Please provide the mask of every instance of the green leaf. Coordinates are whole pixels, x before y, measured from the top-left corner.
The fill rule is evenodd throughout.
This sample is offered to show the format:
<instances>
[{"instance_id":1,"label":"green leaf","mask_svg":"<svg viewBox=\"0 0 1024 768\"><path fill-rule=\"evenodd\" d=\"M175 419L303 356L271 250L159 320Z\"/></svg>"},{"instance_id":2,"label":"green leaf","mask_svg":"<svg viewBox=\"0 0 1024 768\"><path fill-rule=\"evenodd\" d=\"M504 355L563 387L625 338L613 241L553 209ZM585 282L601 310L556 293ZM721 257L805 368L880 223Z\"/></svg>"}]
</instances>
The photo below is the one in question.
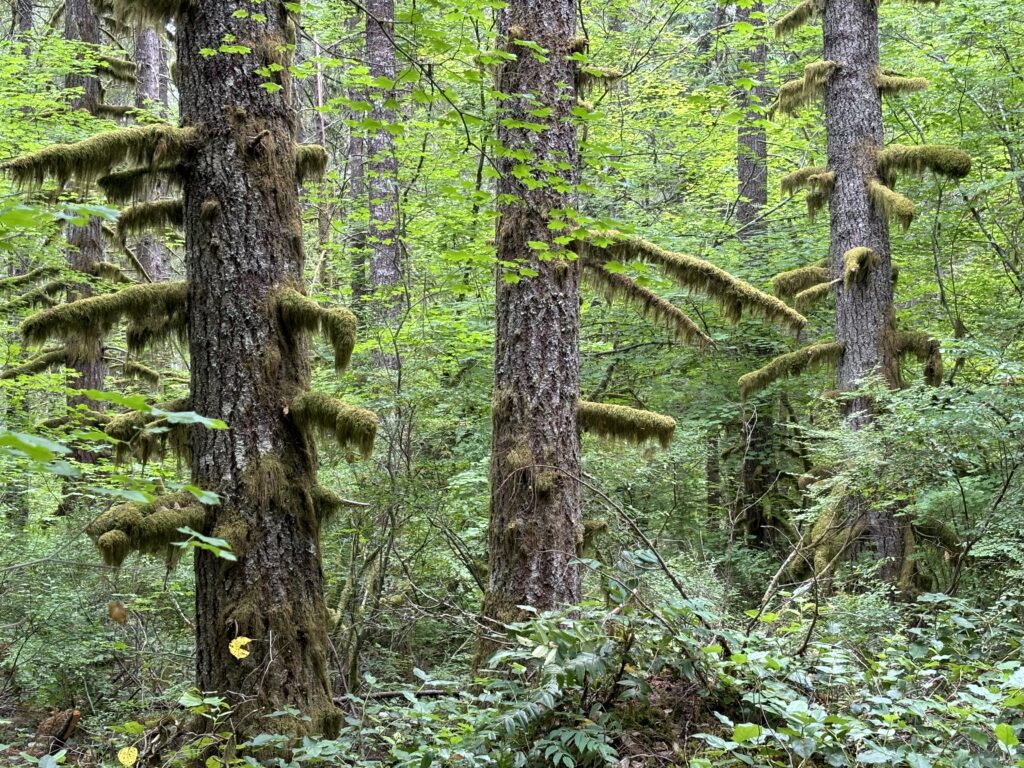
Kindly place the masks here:
<instances>
[{"instance_id":1,"label":"green leaf","mask_svg":"<svg viewBox=\"0 0 1024 768\"><path fill-rule=\"evenodd\" d=\"M760 725L748 723L735 724L732 736L732 741L741 743L758 738L763 731Z\"/></svg>"},{"instance_id":2,"label":"green leaf","mask_svg":"<svg viewBox=\"0 0 1024 768\"><path fill-rule=\"evenodd\" d=\"M1000 743L1009 748L1016 746L1020 743L1014 729L1011 725L1004 723L1000 723L994 727L995 734Z\"/></svg>"}]
</instances>

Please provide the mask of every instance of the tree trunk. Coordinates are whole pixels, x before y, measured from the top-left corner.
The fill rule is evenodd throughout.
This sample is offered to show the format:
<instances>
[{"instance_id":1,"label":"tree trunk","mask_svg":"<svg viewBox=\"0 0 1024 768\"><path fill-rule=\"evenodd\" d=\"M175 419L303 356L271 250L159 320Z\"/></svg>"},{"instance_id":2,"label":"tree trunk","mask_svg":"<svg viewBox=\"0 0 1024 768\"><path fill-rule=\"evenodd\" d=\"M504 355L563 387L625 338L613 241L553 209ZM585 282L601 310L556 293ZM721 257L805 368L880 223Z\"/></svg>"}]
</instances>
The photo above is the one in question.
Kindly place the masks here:
<instances>
[{"instance_id":1,"label":"tree trunk","mask_svg":"<svg viewBox=\"0 0 1024 768\"><path fill-rule=\"evenodd\" d=\"M24 35L31 32L33 28L33 23L34 7L33 0L15 0L14 10L15 18L15 28L19 34Z\"/></svg>"},{"instance_id":2,"label":"tree trunk","mask_svg":"<svg viewBox=\"0 0 1024 768\"><path fill-rule=\"evenodd\" d=\"M543 611L574 604L581 598L581 576L575 561L582 538L580 495L580 444L575 411L580 393L579 373L580 297L578 262L566 260L553 244L551 258L540 259L531 240L551 244L555 233L547 227L554 210L574 210L578 162L577 132L568 115L576 103L574 63L566 59L580 43L576 38L576 4L571 0L512 0L499 14L499 30L516 59L503 64L498 77L498 90L514 96L502 102L498 133L499 145L509 150L529 151L533 162L529 186L513 173L521 161L499 156L497 248L498 265L518 264L537 273L520 279L498 267L496 295L497 322L494 395L492 409L491 503L489 533L490 582L484 605L484 615L502 623L520 618L516 605L529 605ZM543 61L513 40L530 39L549 51ZM517 125L545 123L545 131L525 130Z\"/></svg>"},{"instance_id":3,"label":"tree trunk","mask_svg":"<svg viewBox=\"0 0 1024 768\"><path fill-rule=\"evenodd\" d=\"M736 213L740 240L764 233L764 223L757 220L768 201L767 135L764 125L765 116L764 110L768 97L768 90L764 84L766 79L766 45L762 37L756 45L743 53L743 59L750 77L759 83L750 90L743 88L739 91L739 107L745 111L745 117L738 130L737 170L738 174L738 200ZM764 24L764 3L759 0L747 8L737 7L737 21L749 23L760 29Z\"/></svg>"},{"instance_id":4,"label":"tree trunk","mask_svg":"<svg viewBox=\"0 0 1024 768\"><path fill-rule=\"evenodd\" d=\"M184 3L176 21L182 124L200 129L204 137L183 175L192 403L194 410L230 423L230 431L193 430L193 481L222 495L209 531L233 542L237 563L196 551L197 682L200 688L230 697L238 715L294 707L310 719L246 723L242 730L285 729L334 736L340 723L328 680L326 619L320 546L320 520L311 498L316 484L316 449L289 416L288 402L307 387L310 374L304 340L284 327L270 300L276 288L302 285L304 260L294 147L296 132L287 46L295 31L282 3L264 3L254 15L248 2ZM270 62L281 63L280 91L265 90L266 78L256 73ZM206 56L201 51L218 49L225 39L235 39L252 53ZM236 637L252 638L249 657L239 660L230 653L228 644Z\"/></svg>"},{"instance_id":5,"label":"tree trunk","mask_svg":"<svg viewBox=\"0 0 1024 768\"><path fill-rule=\"evenodd\" d=\"M141 109L157 110L158 114L166 115L167 105L163 98L161 83L164 58L160 38L155 29L149 26L140 26L136 31L134 45L134 56L136 67L136 106ZM151 234L146 234L136 244L135 255L151 282L160 282L169 280L171 276L171 254L159 238ZM166 185L157 179L152 198L161 198L166 192Z\"/></svg>"},{"instance_id":6,"label":"tree trunk","mask_svg":"<svg viewBox=\"0 0 1024 768\"><path fill-rule=\"evenodd\" d=\"M898 360L894 350L894 322L893 289L888 220L870 201L868 184L875 176L875 152L884 148L881 96L874 79L880 64L877 3L873 0L827 2L823 18L825 59L839 64L825 87L825 104L829 169L837 175L831 198L831 235L830 258L833 275L844 275L844 255L853 248L866 247L873 250L879 259L864 281L855 281L844 287L842 280L836 286L836 340L846 344L839 368L840 389L853 390L872 374L881 374L890 386L899 386ZM889 510L867 512L863 501L854 499L855 514L866 517L870 539L883 565L883 578L893 581L898 573L903 550L900 526ZM857 397L846 408L850 427L856 429L871 422L872 403L866 397Z\"/></svg>"}]
</instances>

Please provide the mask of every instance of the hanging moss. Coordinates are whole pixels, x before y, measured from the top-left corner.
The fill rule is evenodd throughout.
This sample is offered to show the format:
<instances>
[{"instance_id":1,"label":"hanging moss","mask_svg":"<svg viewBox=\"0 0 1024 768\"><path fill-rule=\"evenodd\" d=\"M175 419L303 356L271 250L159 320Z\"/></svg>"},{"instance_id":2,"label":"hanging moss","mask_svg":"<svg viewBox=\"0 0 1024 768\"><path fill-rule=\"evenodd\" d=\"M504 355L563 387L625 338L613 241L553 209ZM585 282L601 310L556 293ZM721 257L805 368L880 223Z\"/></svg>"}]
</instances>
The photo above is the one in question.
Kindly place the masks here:
<instances>
[{"instance_id":1,"label":"hanging moss","mask_svg":"<svg viewBox=\"0 0 1024 768\"><path fill-rule=\"evenodd\" d=\"M97 71L101 74L108 74L114 79L124 83L135 84L137 71L135 63L129 60L107 55L99 55L100 66Z\"/></svg>"},{"instance_id":2,"label":"hanging moss","mask_svg":"<svg viewBox=\"0 0 1024 768\"><path fill-rule=\"evenodd\" d=\"M110 262L97 262L87 266L85 272L90 275L109 282L126 284L132 282L130 278L123 272L119 266Z\"/></svg>"},{"instance_id":3,"label":"hanging moss","mask_svg":"<svg viewBox=\"0 0 1024 768\"><path fill-rule=\"evenodd\" d=\"M130 206L122 210L117 221L117 235L123 243L129 236L156 230L162 230L170 228L181 228L184 224L184 210L183 201L179 198L164 199L144 202Z\"/></svg>"},{"instance_id":4,"label":"hanging moss","mask_svg":"<svg viewBox=\"0 0 1024 768\"><path fill-rule=\"evenodd\" d=\"M342 447L357 449L365 459L371 454L378 424L376 415L369 411L348 405L327 395L316 392L306 392L294 399L290 406L290 412L297 425L305 431L315 430L331 437Z\"/></svg>"},{"instance_id":5,"label":"hanging moss","mask_svg":"<svg viewBox=\"0 0 1024 768\"><path fill-rule=\"evenodd\" d=\"M76 337L94 339L97 334L104 335L122 318L145 319L154 316L171 316L183 307L187 296L186 283L162 283L158 284L135 284L113 293L90 297L47 309L26 319L21 327L22 334L28 343L39 344L50 338Z\"/></svg>"},{"instance_id":6,"label":"hanging moss","mask_svg":"<svg viewBox=\"0 0 1024 768\"><path fill-rule=\"evenodd\" d=\"M124 162L156 168L165 163L180 160L198 138L196 129L172 127L166 124L107 131L85 140L72 144L58 144L16 158L2 165L0 169L8 174L21 186L38 186L48 177L52 177L62 184L73 178L86 183L109 173L111 169Z\"/></svg>"},{"instance_id":7,"label":"hanging moss","mask_svg":"<svg viewBox=\"0 0 1024 768\"><path fill-rule=\"evenodd\" d=\"M162 309L144 317L131 319L126 328L127 348L130 354L137 355L142 353L154 345L172 338L176 338L180 344L187 344L187 315L186 308L183 303L166 314Z\"/></svg>"},{"instance_id":8,"label":"hanging moss","mask_svg":"<svg viewBox=\"0 0 1024 768\"><path fill-rule=\"evenodd\" d=\"M65 365L68 357L67 350L63 348L57 348L43 353L23 364L14 368L10 368L0 373L0 380L11 380L23 376L35 375L56 367Z\"/></svg>"},{"instance_id":9,"label":"hanging moss","mask_svg":"<svg viewBox=\"0 0 1024 768\"><path fill-rule=\"evenodd\" d=\"M60 267L48 266L33 269L25 274L0 279L0 292L14 290L30 284L45 280L60 274L61 270Z\"/></svg>"},{"instance_id":10,"label":"hanging moss","mask_svg":"<svg viewBox=\"0 0 1024 768\"><path fill-rule=\"evenodd\" d=\"M796 331L806 326L806 319L779 299L762 292L707 261L688 255L671 252L642 239L613 232L593 234L599 241L610 240L610 244L599 246L592 243L579 244L581 253L602 260L613 260L622 262L641 261L655 264L681 287L707 295L722 306L726 317L735 322L746 312L787 326Z\"/></svg>"},{"instance_id":11,"label":"hanging moss","mask_svg":"<svg viewBox=\"0 0 1024 768\"><path fill-rule=\"evenodd\" d=\"M872 249L864 247L858 247L845 252L843 259L844 263L844 284L848 289L853 283L866 284L872 270L878 267L881 261L880 256Z\"/></svg>"},{"instance_id":12,"label":"hanging moss","mask_svg":"<svg viewBox=\"0 0 1024 768\"><path fill-rule=\"evenodd\" d=\"M828 282L829 278L829 271L826 267L818 266L811 266L792 270L778 274L772 280L772 284L775 295L781 298L789 298L809 288Z\"/></svg>"},{"instance_id":13,"label":"hanging moss","mask_svg":"<svg viewBox=\"0 0 1024 768\"><path fill-rule=\"evenodd\" d=\"M136 22L142 24L162 26L174 20L176 16L200 0L112 0L111 5L116 17L125 22Z\"/></svg>"},{"instance_id":14,"label":"hanging moss","mask_svg":"<svg viewBox=\"0 0 1024 768\"><path fill-rule=\"evenodd\" d=\"M877 180L871 180L868 185L868 190L872 203L880 213L888 218L897 220L904 230L908 229L916 215L916 209L914 203L904 196L894 191Z\"/></svg>"},{"instance_id":15,"label":"hanging moss","mask_svg":"<svg viewBox=\"0 0 1024 768\"><path fill-rule=\"evenodd\" d=\"M795 114L805 105L822 97L826 83L832 74L840 66L835 62L826 60L813 63L805 67L804 77L785 83L779 90L776 100L769 108L770 117L778 112L791 115Z\"/></svg>"},{"instance_id":16,"label":"hanging moss","mask_svg":"<svg viewBox=\"0 0 1024 768\"><path fill-rule=\"evenodd\" d=\"M141 380L153 386L158 386L160 381L160 376L159 372L135 360L132 360L125 363L122 369L122 374L125 378Z\"/></svg>"},{"instance_id":17,"label":"hanging moss","mask_svg":"<svg viewBox=\"0 0 1024 768\"><path fill-rule=\"evenodd\" d=\"M124 119L138 112L136 107L125 105L98 104L91 108L91 112L97 117L115 120L119 120Z\"/></svg>"},{"instance_id":18,"label":"hanging moss","mask_svg":"<svg viewBox=\"0 0 1024 768\"><path fill-rule=\"evenodd\" d=\"M320 145L305 144L296 146L296 175L298 183L303 184L308 180L322 178L325 172L328 160L326 150Z\"/></svg>"},{"instance_id":19,"label":"hanging moss","mask_svg":"<svg viewBox=\"0 0 1024 768\"><path fill-rule=\"evenodd\" d=\"M844 344L840 342L822 342L776 358L762 368L741 377L739 381L741 396L745 399L752 394L763 390L775 382L785 377L800 375L806 371L823 365L838 366L844 349Z\"/></svg>"},{"instance_id":20,"label":"hanging moss","mask_svg":"<svg viewBox=\"0 0 1024 768\"><path fill-rule=\"evenodd\" d=\"M943 359L941 351L941 343L924 332L900 331L897 335L897 348L900 355L912 355L924 364L924 377L927 384L931 386L941 386L943 371Z\"/></svg>"},{"instance_id":21,"label":"hanging moss","mask_svg":"<svg viewBox=\"0 0 1024 768\"><path fill-rule=\"evenodd\" d=\"M885 179L890 179L897 173L921 174L927 169L937 174L960 180L970 174L973 159L967 153L955 147L943 145L906 145L894 144L879 153L877 160L878 174Z\"/></svg>"},{"instance_id":22,"label":"hanging moss","mask_svg":"<svg viewBox=\"0 0 1024 768\"><path fill-rule=\"evenodd\" d=\"M604 438L623 441L639 445L655 440L664 448L668 448L677 425L673 418L652 412L617 405L580 401L577 406L577 422L580 430Z\"/></svg>"},{"instance_id":23,"label":"hanging moss","mask_svg":"<svg viewBox=\"0 0 1024 768\"><path fill-rule=\"evenodd\" d=\"M577 68L576 79L576 93L585 98L592 92L594 88L600 86L608 91L619 84L624 77L624 73L619 70L586 65Z\"/></svg>"},{"instance_id":24,"label":"hanging moss","mask_svg":"<svg viewBox=\"0 0 1024 768\"><path fill-rule=\"evenodd\" d=\"M886 71L877 71L875 75L875 84L883 95L898 95L923 91L929 88L930 84L927 79L918 77L907 77Z\"/></svg>"},{"instance_id":25,"label":"hanging moss","mask_svg":"<svg viewBox=\"0 0 1024 768\"><path fill-rule=\"evenodd\" d=\"M114 204L123 204L149 197L152 193L158 179L163 179L168 186L180 187L181 167L177 162L163 163L155 169L148 166L138 166L108 174L99 178L97 183L109 201Z\"/></svg>"},{"instance_id":26,"label":"hanging moss","mask_svg":"<svg viewBox=\"0 0 1024 768\"><path fill-rule=\"evenodd\" d=\"M781 182L781 190L783 195L793 195L797 191L807 186L811 178L827 173L827 167L810 166L798 169L784 176Z\"/></svg>"},{"instance_id":27,"label":"hanging moss","mask_svg":"<svg viewBox=\"0 0 1024 768\"><path fill-rule=\"evenodd\" d=\"M10 312L32 307L42 306L51 307L57 303L55 296L60 293L71 288L75 284L68 280L62 279L48 282L9 301L0 306L0 312Z\"/></svg>"},{"instance_id":28,"label":"hanging moss","mask_svg":"<svg viewBox=\"0 0 1024 768\"><path fill-rule=\"evenodd\" d=\"M794 296L793 303L796 309L801 312L806 312L813 308L816 304L826 300L832 293L833 282L829 281L811 287L799 292Z\"/></svg>"},{"instance_id":29,"label":"hanging moss","mask_svg":"<svg viewBox=\"0 0 1024 768\"><path fill-rule=\"evenodd\" d=\"M172 544L186 540L187 536L178 532L178 528L187 527L201 531L207 524L207 511L192 494L184 492L160 497L148 504L127 504L116 506L99 516L86 527L86 532L98 546L107 564L119 567L130 552L135 551L148 554L161 554L170 560L175 554Z\"/></svg>"},{"instance_id":30,"label":"hanging moss","mask_svg":"<svg viewBox=\"0 0 1024 768\"><path fill-rule=\"evenodd\" d=\"M344 508L361 508L367 505L343 498L325 487L317 485L312 492L312 499L318 517L322 523L326 523L339 511Z\"/></svg>"},{"instance_id":31,"label":"hanging moss","mask_svg":"<svg viewBox=\"0 0 1024 768\"><path fill-rule=\"evenodd\" d=\"M776 37L781 38L791 34L801 27L820 15L821 9L818 0L804 0L773 25L773 29Z\"/></svg>"},{"instance_id":32,"label":"hanging moss","mask_svg":"<svg viewBox=\"0 0 1024 768\"><path fill-rule=\"evenodd\" d=\"M619 299L638 307L643 313L668 326L674 331L677 338L704 349L713 345L711 338L705 334L693 320L673 304L649 290L640 286L627 276L610 272L592 257L583 260L585 280L595 289L601 291L609 302Z\"/></svg>"},{"instance_id":33,"label":"hanging moss","mask_svg":"<svg viewBox=\"0 0 1024 768\"><path fill-rule=\"evenodd\" d=\"M353 313L344 308L325 309L316 302L292 288L283 288L275 293L274 300L283 325L292 333L310 333L321 332L333 347L336 370L340 372L346 369L350 361L357 337L357 318Z\"/></svg>"},{"instance_id":34,"label":"hanging moss","mask_svg":"<svg viewBox=\"0 0 1024 768\"><path fill-rule=\"evenodd\" d=\"M130 411L110 418L104 429L107 435L115 439L115 463L124 463L133 457L144 464L162 456L169 449L180 456L188 456L188 440L190 425L168 425L164 417L141 411ZM170 413L191 411L191 403L188 398L155 404L157 409Z\"/></svg>"}]
</instances>

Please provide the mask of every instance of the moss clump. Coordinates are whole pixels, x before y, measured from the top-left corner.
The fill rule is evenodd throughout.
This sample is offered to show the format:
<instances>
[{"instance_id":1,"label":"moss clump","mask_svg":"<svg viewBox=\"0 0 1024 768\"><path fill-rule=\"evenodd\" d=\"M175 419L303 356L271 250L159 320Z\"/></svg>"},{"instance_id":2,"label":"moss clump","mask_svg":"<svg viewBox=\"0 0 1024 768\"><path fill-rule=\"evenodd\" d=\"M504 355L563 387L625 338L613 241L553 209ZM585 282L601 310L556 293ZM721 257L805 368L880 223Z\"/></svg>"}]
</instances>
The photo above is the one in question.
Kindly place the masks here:
<instances>
[{"instance_id":1,"label":"moss clump","mask_svg":"<svg viewBox=\"0 0 1024 768\"><path fill-rule=\"evenodd\" d=\"M181 228L184 224L184 208L183 201L179 198L170 198L139 203L128 207L122 210L117 220L117 235L123 243L129 236L156 230L162 230L170 228Z\"/></svg>"},{"instance_id":2,"label":"moss clump","mask_svg":"<svg viewBox=\"0 0 1024 768\"><path fill-rule=\"evenodd\" d=\"M907 77L886 71L877 71L874 78L875 83L881 93L887 95L897 95L908 93L920 92L928 89L930 84L927 79L919 77Z\"/></svg>"},{"instance_id":3,"label":"moss clump","mask_svg":"<svg viewBox=\"0 0 1024 768\"><path fill-rule=\"evenodd\" d=\"M825 267L816 265L788 271L776 275L772 280L773 291L779 298L789 298L809 288L828 282L829 278L829 270Z\"/></svg>"},{"instance_id":4,"label":"moss clump","mask_svg":"<svg viewBox=\"0 0 1024 768\"><path fill-rule=\"evenodd\" d=\"M904 230L908 229L916 216L916 209L914 204L911 200L889 188L878 180L871 180L868 184L868 192L873 204L879 212L887 218L897 220Z\"/></svg>"},{"instance_id":5,"label":"moss clump","mask_svg":"<svg viewBox=\"0 0 1024 768\"><path fill-rule=\"evenodd\" d=\"M805 312L811 309L817 304L827 299L832 293L833 282L829 282L821 283L799 292L794 296L793 303L795 307L798 311Z\"/></svg>"},{"instance_id":6,"label":"moss clump","mask_svg":"<svg viewBox=\"0 0 1024 768\"><path fill-rule=\"evenodd\" d=\"M355 345L357 333L357 318L352 312L343 308L325 309L316 302L292 288L284 288L277 291L274 296L274 301L282 323L291 333L310 333L321 332L333 347L336 370L340 372L347 368Z\"/></svg>"},{"instance_id":7,"label":"moss clump","mask_svg":"<svg viewBox=\"0 0 1024 768\"><path fill-rule=\"evenodd\" d=\"M11 277L0 279L0 292L4 292L17 289L27 285L45 280L60 274L61 270L59 267L49 266L34 269L22 275L16 275Z\"/></svg>"},{"instance_id":8,"label":"moss clump","mask_svg":"<svg viewBox=\"0 0 1024 768\"><path fill-rule=\"evenodd\" d=\"M322 178L325 172L328 160L326 150L321 145L297 145L296 150L296 175L298 183L303 184L308 180Z\"/></svg>"},{"instance_id":9,"label":"moss clump","mask_svg":"<svg viewBox=\"0 0 1024 768\"><path fill-rule=\"evenodd\" d=\"M770 117L779 112L791 115L796 114L803 106L822 97L825 86L829 78L840 66L836 62L827 60L813 63L805 67L804 77L785 83L779 90L777 97L769 109Z\"/></svg>"},{"instance_id":10,"label":"moss clump","mask_svg":"<svg viewBox=\"0 0 1024 768\"><path fill-rule=\"evenodd\" d=\"M809 180L813 177L819 176L828 172L826 167L808 166L796 170L784 176L781 182L781 190L784 195L793 195L797 191L808 186Z\"/></svg>"},{"instance_id":11,"label":"moss clump","mask_svg":"<svg viewBox=\"0 0 1024 768\"><path fill-rule=\"evenodd\" d=\"M639 445L655 440L665 449L669 446L677 424L673 418L652 412L617 405L580 401L577 406L577 422L581 431L597 435L603 438L620 440Z\"/></svg>"},{"instance_id":12,"label":"moss clump","mask_svg":"<svg viewBox=\"0 0 1024 768\"><path fill-rule=\"evenodd\" d=\"M160 376L159 372L137 361L133 360L125 363L122 369L122 374L125 378L141 380L153 386L159 385L160 380Z\"/></svg>"},{"instance_id":13,"label":"moss clump","mask_svg":"<svg viewBox=\"0 0 1024 768\"><path fill-rule=\"evenodd\" d=\"M877 159L878 174L885 179L892 179L896 173L922 174L926 170L955 179L961 179L970 174L972 167L972 159L967 153L955 147L944 145L906 145L894 144L879 153Z\"/></svg>"},{"instance_id":14,"label":"moss clump","mask_svg":"<svg viewBox=\"0 0 1024 768\"><path fill-rule=\"evenodd\" d=\"M43 306L52 307L57 303L55 296L61 292L69 289L74 285L73 281L61 279L45 283L7 302L0 306L0 311L9 312L31 307Z\"/></svg>"},{"instance_id":15,"label":"moss clump","mask_svg":"<svg viewBox=\"0 0 1024 768\"><path fill-rule=\"evenodd\" d=\"M127 325L126 330L127 347L130 354L140 354L155 344L165 341L173 337L183 344L187 344L187 314L185 305L181 304L166 312L161 308L148 315L132 318Z\"/></svg>"},{"instance_id":16,"label":"moss clump","mask_svg":"<svg viewBox=\"0 0 1024 768\"><path fill-rule=\"evenodd\" d=\"M86 527L86 532L96 543L108 565L119 567L130 552L135 551L151 554L163 554L170 562L176 553L173 544L188 539L185 535L178 532L177 528L186 527L201 531L207 523L207 511L192 494L184 492L160 497L145 505L129 504L116 506L99 516Z\"/></svg>"},{"instance_id":17,"label":"moss clump","mask_svg":"<svg viewBox=\"0 0 1024 768\"><path fill-rule=\"evenodd\" d=\"M107 435L115 439L115 462L124 463L133 457L144 464L162 456L168 448L182 455L187 455L188 447L189 426L180 424L168 425L164 416L145 411L130 411L110 418L104 429ZM155 406L157 410L170 413L185 412L191 410L191 402L186 398L160 403Z\"/></svg>"},{"instance_id":18,"label":"moss clump","mask_svg":"<svg viewBox=\"0 0 1024 768\"><path fill-rule=\"evenodd\" d=\"M48 177L54 177L61 185L73 178L83 182L93 181L124 162L155 168L166 162L172 162L181 159L197 139L196 129L174 127L167 125L142 126L104 132L85 140L72 144L58 144L14 159L2 165L0 169L8 174L21 186L39 186Z\"/></svg>"},{"instance_id":19,"label":"moss clump","mask_svg":"<svg viewBox=\"0 0 1024 768\"><path fill-rule=\"evenodd\" d=\"M780 19L773 26L773 30L776 37L781 38L791 34L801 27L820 15L822 9L819 0L804 0Z\"/></svg>"},{"instance_id":20,"label":"moss clump","mask_svg":"<svg viewBox=\"0 0 1024 768\"><path fill-rule=\"evenodd\" d=\"M943 371L943 359L941 351L941 343L924 332L900 331L897 335L897 350L901 356L912 355L924 364L924 377L927 384L931 386L941 386Z\"/></svg>"},{"instance_id":21,"label":"moss clump","mask_svg":"<svg viewBox=\"0 0 1024 768\"><path fill-rule=\"evenodd\" d=\"M727 318L736 322L747 312L787 326L797 331L806 326L806 319L779 299L762 292L707 261L688 255L671 252L644 240L614 232L593 234L591 242L577 244L580 251L586 258L591 256L600 260L641 261L655 264L669 277L681 287L709 296L721 305Z\"/></svg>"},{"instance_id":22,"label":"moss clump","mask_svg":"<svg viewBox=\"0 0 1024 768\"><path fill-rule=\"evenodd\" d=\"M588 65L578 67L576 78L576 88L577 94L585 98L598 86L608 90L618 85L624 77L624 72L610 68L596 67Z\"/></svg>"},{"instance_id":23,"label":"moss clump","mask_svg":"<svg viewBox=\"0 0 1024 768\"><path fill-rule=\"evenodd\" d=\"M99 178L97 183L109 201L115 204L123 204L149 197L154 190L156 181L161 178L170 186L180 186L181 165L174 162L165 163L154 169L148 166L138 166L104 175Z\"/></svg>"},{"instance_id":24,"label":"moss clump","mask_svg":"<svg viewBox=\"0 0 1024 768\"><path fill-rule=\"evenodd\" d=\"M54 367L66 365L68 356L67 349L60 348L45 352L19 366L5 370L0 375L0 380L11 380L23 376L35 375Z\"/></svg>"},{"instance_id":25,"label":"moss clump","mask_svg":"<svg viewBox=\"0 0 1024 768\"><path fill-rule=\"evenodd\" d=\"M865 247L858 247L845 252L843 259L844 263L844 286L848 288L855 283L862 285L866 283L871 273L881 262L880 256L872 249Z\"/></svg>"},{"instance_id":26,"label":"moss clump","mask_svg":"<svg viewBox=\"0 0 1024 768\"><path fill-rule=\"evenodd\" d=\"M111 5L115 16L123 21L154 25L162 25L174 20L178 14L196 4L199 0L112 0Z\"/></svg>"},{"instance_id":27,"label":"moss clump","mask_svg":"<svg viewBox=\"0 0 1024 768\"><path fill-rule=\"evenodd\" d=\"M675 305L647 289L640 286L627 276L610 272L596 259L588 258L583 261L584 275L590 285L603 293L609 302L615 299L621 299L639 308L644 313L672 328L677 338L704 349L713 345L712 339L704 333L694 321Z\"/></svg>"},{"instance_id":28,"label":"moss clump","mask_svg":"<svg viewBox=\"0 0 1024 768\"><path fill-rule=\"evenodd\" d=\"M155 316L170 317L182 310L186 300L187 288L185 283L162 283L158 284L135 284L113 293L85 298L45 310L26 319L21 327L22 335L28 343L41 343L50 338L82 338L93 340L97 334L104 335L121 319L144 320Z\"/></svg>"},{"instance_id":29,"label":"moss clump","mask_svg":"<svg viewBox=\"0 0 1024 768\"><path fill-rule=\"evenodd\" d=\"M99 57L100 65L97 71L101 74L107 74L116 80L127 83L134 84L136 80L136 67L135 63L129 60L107 55L102 55Z\"/></svg>"},{"instance_id":30,"label":"moss clump","mask_svg":"<svg viewBox=\"0 0 1024 768\"><path fill-rule=\"evenodd\" d=\"M377 416L369 411L348 405L325 394L314 392L306 392L295 398L290 405L290 413L296 424L305 431L316 430L333 438L341 447L357 449L365 459L371 454L378 424Z\"/></svg>"},{"instance_id":31,"label":"moss clump","mask_svg":"<svg viewBox=\"0 0 1024 768\"><path fill-rule=\"evenodd\" d=\"M773 383L785 377L800 375L806 371L822 365L838 366L845 346L840 342L822 342L776 358L759 370L746 374L739 380L741 395L744 399L766 388Z\"/></svg>"}]
</instances>

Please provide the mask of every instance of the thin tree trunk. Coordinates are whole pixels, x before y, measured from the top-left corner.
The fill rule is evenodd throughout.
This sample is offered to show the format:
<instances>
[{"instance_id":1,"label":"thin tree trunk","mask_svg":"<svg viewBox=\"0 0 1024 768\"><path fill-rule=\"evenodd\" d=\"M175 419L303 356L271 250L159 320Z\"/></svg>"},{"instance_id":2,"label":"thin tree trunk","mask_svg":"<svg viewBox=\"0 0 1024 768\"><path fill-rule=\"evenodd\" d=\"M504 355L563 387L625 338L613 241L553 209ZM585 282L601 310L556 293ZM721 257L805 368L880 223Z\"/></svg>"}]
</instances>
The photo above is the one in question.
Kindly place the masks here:
<instances>
[{"instance_id":1,"label":"thin tree trunk","mask_svg":"<svg viewBox=\"0 0 1024 768\"><path fill-rule=\"evenodd\" d=\"M539 183L524 184L513 172L519 161L499 156L497 255L499 265L522 264L536 274L519 279L498 269L496 293L497 320L494 395L492 408L491 503L489 533L490 581L483 608L486 617L505 623L520 616L517 605L529 605L543 611L577 603L581 594L581 575L575 561L582 538L579 478L581 451L575 411L580 393L579 373L580 297L578 262L568 261L551 245L554 258L541 259L529 242L551 243L555 234L547 227L554 210L575 209L578 156L576 130L568 116L576 101L574 64L567 59L576 45L576 4L571 0L513 0L499 12L499 30L509 51L519 55L503 65L497 79L500 92L515 95L502 102L498 133L499 145L509 150L528 150L535 168L564 170L534 170L530 176ZM544 58L514 44L514 39L532 40L548 51ZM545 131L525 130L518 125L544 122Z\"/></svg>"},{"instance_id":2,"label":"thin tree trunk","mask_svg":"<svg viewBox=\"0 0 1024 768\"><path fill-rule=\"evenodd\" d=\"M21 35L25 35L32 32L33 26L34 5L33 0L15 0L14 10L15 18L15 29Z\"/></svg>"},{"instance_id":3,"label":"thin tree trunk","mask_svg":"<svg viewBox=\"0 0 1024 768\"><path fill-rule=\"evenodd\" d=\"M311 500L316 486L317 457L315 447L289 416L288 402L307 387L310 376L306 342L284 326L270 299L275 289L303 284L304 256L294 148L296 132L288 54L282 47L294 30L282 3L264 3L254 15L247 1L183 4L176 23L182 124L201 128L204 138L185 168L183 180L192 397L194 410L230 423L230 431L195 430L192 435L193 481L222 495L211 531L235 542L236 563L202 552L195 553L198 687L230 696L238 717L255 710L265 713L294 706L307 718L245 723L244 731L280 729L333 736L340 719L331 699L320 543L320 517ZM259 72L269 55L282 64L279 91L269 92ZM200 51L218 48L229 36L252 50L250 54L205 56ZM239 660L228 649L235 637L252 638L249 657Z\"/></svg>"},{"instance_id":4,"label":"thin tree trunk","mask_svg":"<svg viewBox=\"0 0 1024 768\"><path fill-rule=\"evenodd\" d=\"M768 88L764 85L766 78L766 44L761 37L755 46L743 52L742 56L751 78L757 80L758 85L751 89L739 89L739 107L745 111L745 117L738 130L737 170L738 174L738 200L736 212L740 240L761 234L765 227L758 219L768 200L767 134L764 125L764 110L768 97ZM749 23L760 29L764 24L764 3L759 0L748 7L737 7L737 21Z\"/></svg>"},{"instance_id":5,"label":"thin tree trunk","mask_svg":"<svg viewBox=\"0 0 1024 768\"><path fill-rule=\"evenodd\" d=\"M873 0L849 0L826 3L823 21L825 59L839 64L824 89L829 169L837 175L831 198L831 235L830 258L833 275L844 275L844 255L853 248L866 247L877 253L878 260L864 281L836 285L836 339L846 345L838 371L841 390L854 390L871 374L881 374L891 387L900 385L895 342L892 270L888 223L886 216L871 203L867 186L875 175L874 153L882 149L884 143L881 96L874 79L880 64L877 3ZM889 509L868 511L862 499L851 499L852 513L866 520L873 549L883 561L882 578L893 582L899 573L903 551L901 527ZM865 397L855 397L847 408L850 428L857 429L871 422L872 403Z\"/></svg>"}]
</instances>

